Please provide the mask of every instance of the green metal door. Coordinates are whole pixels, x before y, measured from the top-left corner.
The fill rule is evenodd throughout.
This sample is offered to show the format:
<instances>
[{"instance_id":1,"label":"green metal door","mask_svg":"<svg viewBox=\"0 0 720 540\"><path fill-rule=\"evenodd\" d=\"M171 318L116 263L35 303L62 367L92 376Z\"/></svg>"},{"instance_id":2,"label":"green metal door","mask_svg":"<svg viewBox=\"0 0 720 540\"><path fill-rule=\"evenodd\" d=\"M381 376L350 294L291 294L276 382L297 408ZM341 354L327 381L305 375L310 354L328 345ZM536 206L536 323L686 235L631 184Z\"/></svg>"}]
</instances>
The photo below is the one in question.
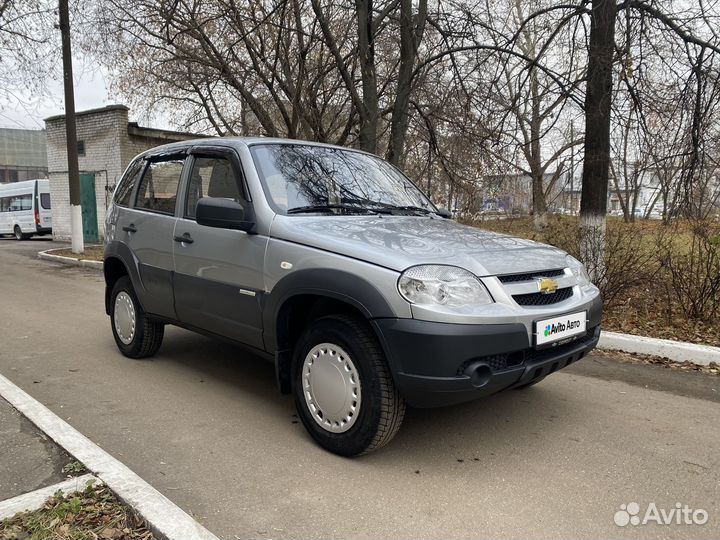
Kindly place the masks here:
<instances>
[{"instance_id":1,"label":"green metal door","mask_svg":"<svg viewBox=\"0 0 720 540\"><path fill-rule=\"evenodd\" d=\"M98 235L97 208L95 188L95 173L80 173L80 193L84 243L97 243L99 239Z\"/></svg>"}]
</instances>

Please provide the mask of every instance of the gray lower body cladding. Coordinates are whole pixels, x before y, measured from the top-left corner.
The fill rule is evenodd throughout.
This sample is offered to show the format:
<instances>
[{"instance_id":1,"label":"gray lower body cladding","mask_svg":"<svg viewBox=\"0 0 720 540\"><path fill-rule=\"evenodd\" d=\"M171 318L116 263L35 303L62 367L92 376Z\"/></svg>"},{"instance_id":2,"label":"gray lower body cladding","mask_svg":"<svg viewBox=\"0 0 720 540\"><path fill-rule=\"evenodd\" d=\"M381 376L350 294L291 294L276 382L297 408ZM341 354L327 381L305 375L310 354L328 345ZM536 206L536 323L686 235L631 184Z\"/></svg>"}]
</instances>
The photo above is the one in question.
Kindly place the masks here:
<instances>
[{"instance_id":1,"label":"gray lower body cladding","mask_svg":"<svg viewBox=\"0 0 720 540\"><path fill-rule=\"evenodd\" d=\"M596 309L589 309L587 331L570 341L544 348L536 348L529 341L526 327L522 324L468 325L429 322L410 319L375 319L373 323L387 356L392 372L401 394L412 407L437 407L465 402L504 390L529 384L565 367L583 357L596 346L600 335L600 306Z\"/></svg>"}]
</instances>

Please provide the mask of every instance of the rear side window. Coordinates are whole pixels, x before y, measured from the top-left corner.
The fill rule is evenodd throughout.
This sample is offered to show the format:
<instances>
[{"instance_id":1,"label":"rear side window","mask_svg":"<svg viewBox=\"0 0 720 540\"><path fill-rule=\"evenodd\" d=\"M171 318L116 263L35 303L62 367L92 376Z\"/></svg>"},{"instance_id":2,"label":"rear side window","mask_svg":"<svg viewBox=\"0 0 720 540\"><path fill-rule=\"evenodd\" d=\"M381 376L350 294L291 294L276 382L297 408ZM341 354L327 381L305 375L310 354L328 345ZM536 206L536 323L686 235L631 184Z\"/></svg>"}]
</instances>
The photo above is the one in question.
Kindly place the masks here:
<instances>
[{"instance_id":1,"label":"rear side window","mask_svg":"<svg viewBox=\"0 0 720 540\"><path fill-rule=\"evenodd\" d=\"M145 161L141 159L133 163L121 180L115 194L114 201L117 205L128 207L130 204L131 198L133 191L142 171Z\"/></svg>"},{"instance_id":2,"label":"rear side window","mask_svg":"<svg viewBox=\"0 0 720 540\"><path fill-rule=\"evenodd\" d=\"M51 209L51 205L50 194L48 193L40 193L40 203L42 208L45 209Z\"/></svg>"},{"instance_id":3,"label":"rear side window","mask_svg":"<svg viewBox=\"0 0 720 540\"><path fill-rule=\"evenodd\" d=\"M175 210L178 186L184 161L180 159L173 159L165 161L157 161L149 163L142 177L138 190L135 207L139 208L172 215Z\"/></svg>"},{"instance_id":4,"label":"rear side window","mask_svg":"<svg viewBox=\"0 0 720 540\"><path fill-rule=\"evenodd\" d=\"M17 211L32 210L32 195L27 194L24 195L9 197L7 202L8 206L7 211Z\"/></svg>"},{"instance_id":5,"label":"rear side window","mask_svg":"<svg viewBox=\"0 0 720 540\"><path fill-rule=\"evenodd\" d=\"M238 202L242 202L238 180L235 174L230 161L224 158L195 157L189 182L184 217L191 219L195 218L197 202L203 197L224 198Z\"/></svg>"}]
</instances>

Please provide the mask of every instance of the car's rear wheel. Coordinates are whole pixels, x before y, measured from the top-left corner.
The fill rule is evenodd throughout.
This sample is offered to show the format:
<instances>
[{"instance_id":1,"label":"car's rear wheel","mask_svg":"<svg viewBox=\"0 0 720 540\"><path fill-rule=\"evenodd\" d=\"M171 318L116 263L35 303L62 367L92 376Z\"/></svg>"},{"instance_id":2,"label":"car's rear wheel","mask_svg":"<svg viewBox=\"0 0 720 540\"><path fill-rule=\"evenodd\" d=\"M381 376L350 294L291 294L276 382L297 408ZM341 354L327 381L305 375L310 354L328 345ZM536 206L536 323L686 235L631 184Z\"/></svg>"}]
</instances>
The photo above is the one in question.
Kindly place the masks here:
<instances>
[{"instance_id":1,"label":"car's rear wheel","mask_svg":"<svg viewBox=\"0 0 720 540\"><path fill-rule=\"evenodd\" d=\"M123 276L115 283L111 295L111 325L114 338L117 345L122 354L128 357L137 359L151 356L155 354L161 345L164 333L164 324L149 319L146 315L138 301L130 280L127 276Z\"/></svg>"},{"instance_id":2,"label":"car's rear wheel","mask_svg":"<svg viewBox=\"0 0 720 540\"><path fill-rule=\"evenodd\" d=\"M372 451L385 445L394 437L402 422L405 411L405 403L395 386L380 346L366 322L350 316L327 316L312 322L300 339L295 349L293 361L293 392L298 413L306 429L321 446L334 453L345 456L353 456Z\"/></svg>"},{"instance_id":3,"label":"car's rear wheel","mask_svg":"<svg viewBox=\"0 0 720 540\"><path fill-rule=\"evenodd\" d=\"M14 226L13 232L15 239L19 241L27 239L29 236L23 233L22 232L21 228L17 225Z\"/></svg>"}]
</instances>

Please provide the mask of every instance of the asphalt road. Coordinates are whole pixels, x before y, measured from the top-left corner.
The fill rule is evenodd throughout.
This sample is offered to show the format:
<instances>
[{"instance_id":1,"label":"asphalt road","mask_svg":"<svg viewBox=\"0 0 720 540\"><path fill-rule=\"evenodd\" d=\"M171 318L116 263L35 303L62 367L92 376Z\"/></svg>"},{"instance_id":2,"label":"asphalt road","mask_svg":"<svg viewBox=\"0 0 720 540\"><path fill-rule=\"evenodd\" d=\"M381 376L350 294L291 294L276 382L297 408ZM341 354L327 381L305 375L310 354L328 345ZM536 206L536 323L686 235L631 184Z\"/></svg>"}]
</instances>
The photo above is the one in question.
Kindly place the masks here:
<instances>
[{"instance_id":1,"label":"asphalt road","mask_svg":"<svg viewBox=\"0 0 720 540\"><path fill-rule=\"evenodd\" d=\"M68 454L50 440L29 421L4 400L0 399L0 501L61 482L67 479L62 471L63 467L74 461Z\"/></svg>"},{"instance_id":2,"label":"asphalt road","mask_svg":"<svg viewBox=\"0 0 720 540\"><path fill-rule=\"evenodd\" d=\"M650 366L629 365L591 356L529 390L509 392L462 406L433 410L409 410L404 425L389 447L359 459L342 459L318 449L297 421L291 399L275 392L273 366L234 347L170 327L158 356L152 361L131 361L117 353L103 308L103 281L98 271L66 267L37 260L34 253L48 243L0 240L0 372L123 462L219 536L229 538L400 538L535 537L720 538L720 378ZM678 502L709 512L706 525L615 525L613 517L621 505L633 502L669 510Z\"/></svg>"}]
</instances>

